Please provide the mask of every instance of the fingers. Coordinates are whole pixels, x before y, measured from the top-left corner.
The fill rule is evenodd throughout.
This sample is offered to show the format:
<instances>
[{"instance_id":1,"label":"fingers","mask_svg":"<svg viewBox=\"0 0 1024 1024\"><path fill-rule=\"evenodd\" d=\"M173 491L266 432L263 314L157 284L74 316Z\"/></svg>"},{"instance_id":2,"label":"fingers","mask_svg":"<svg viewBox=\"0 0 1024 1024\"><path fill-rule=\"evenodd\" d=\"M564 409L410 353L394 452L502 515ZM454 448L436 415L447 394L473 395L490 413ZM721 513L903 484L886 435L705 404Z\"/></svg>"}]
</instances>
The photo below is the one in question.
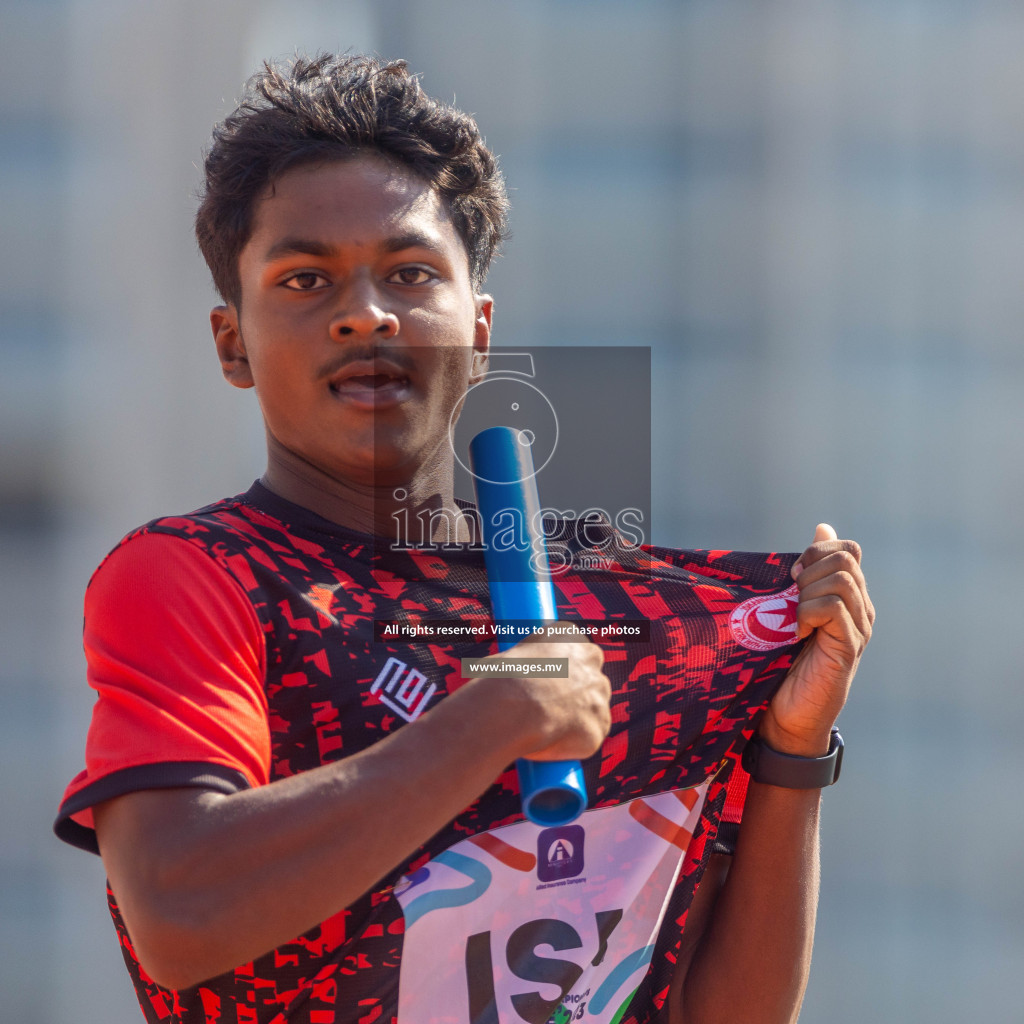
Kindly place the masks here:
<instances>
[{"instance_id":1,"label":"fingers","mask_svg":"<svg viewBox=\"0 0 1024 1024\"><path fill-rule=\"evenodd\" d=\"M835 531L829 526L822 524L816 530L814 542L804 550L792 568L791 573L795 580L808 567L831 553L839 551L845 551L852 555L858 566L861 561L862 552L859 544L852 540L839 540L835 535ZM829 538L818 536L826 530L830 531L833 537Z\"/></svg>"},{"instance_id":2,"label":"fingers","mask_svg":"<svg viewBox=\"0 0 1024 1024\"><path fill-rule=\"evenodd\" d=\"M865 600L861 589L849 574L840 572L809 584L801 589L797 617L797 631L800 638L807 636L816 628L822 627L837 640L849 640L859 653L870 639L872 629L873 609Z\"/></svg>"},{"instance_id":3,"label":"fingers","mask_svg":"<svg viewBox=\"0 0 1024 1024\"><path fill-rule=\"evenodd\" d=\"M866 581L861 566L854 553L846 549L827 554L803 570L796 580L802 599L810 587L815 586L814 596L819 596L823 591L822 583L834 592L847 595L861 608L869 626L874 622L874 609L868 594ZM855 614L854 619L860 618Z\"/></svg>"},{"instance_id":4,"label":"fingers","mask_svg":"<svg viewBox=\"0 0 1024 1024\"><path fill-rule=\"evenodd\" d=\"M823 523L816 526L814 540L815 542L824 541L833 541L839 538L834 528L828 524Z\"/></svg>"},{"instance_id":5,"label":"fingers","mask_svg":"<svg viewBox=\"0 0 1024 1024\"><path fill-rule=\"evenodd\" d=\"M862 549L855 541L838 539L835 531L829 524L820 524L816 527L814 540L794 565L792 572L800 592L800 606L798 612L798 636L804 638L815 628L831 623L838 629L834 634L839 640L845 621L860 635L861 641L857 646L862 647L870 637L875 615L861 566ZM838 612L837 602L842 604L847 615L830 617L828 609Z\"/></svg>"},{"instance_id":6,"label":"fingers","mask_svg":"<svg viewBox=\"0 0 1024 1024\"><path fill-rule=\"evenodd\" d=\"M805 583L810 583L835 571L848 571L859 584L865 604L870 605L862 571L860 567L862 555L861 547L856 541L838 539L836 532L829 524L822 523L816 526L814 540L810 546L805 549L791 569L791 574L795 581L804 578ZM804 576L813 566L817 566L817 570L809 576ZM829 557L839 555L838 559ZM827 559L824 565L820 564Z\"/></svg>"},{"instance_id":7,"label":"fingers","mask_svg":"<svg viewBox=\"0 0 1024 1024\"><path fill-rule=\"evenodd\" d=\"M597 752L611 728L612 720L610 707L611 685L600 669L593 668L581 671L578 665L574 674L570 666L570 679L555 680L561 686L547 687L537 692L543 697L543 717L547 718L546 727L540 738L524 756L537 760L584 759Z\"/></svg>"},{"instance_id":8,"label":"fingers","mask_svg":"<svg viewBox=\"0 0 1024 1024\"><path fill-rule=\"evenodd\" d=\"M537 760L582 759L596 753L611 727L611 683L603 671L604 653L602 648L585 637L571 641L540 637L526 639L505 652L506 657L528 660L567 659L568 676L557 678L515 678L516 688L527 696L533 709L529 716L529 729L522 755Z\"/></svg>"}]
</instances>

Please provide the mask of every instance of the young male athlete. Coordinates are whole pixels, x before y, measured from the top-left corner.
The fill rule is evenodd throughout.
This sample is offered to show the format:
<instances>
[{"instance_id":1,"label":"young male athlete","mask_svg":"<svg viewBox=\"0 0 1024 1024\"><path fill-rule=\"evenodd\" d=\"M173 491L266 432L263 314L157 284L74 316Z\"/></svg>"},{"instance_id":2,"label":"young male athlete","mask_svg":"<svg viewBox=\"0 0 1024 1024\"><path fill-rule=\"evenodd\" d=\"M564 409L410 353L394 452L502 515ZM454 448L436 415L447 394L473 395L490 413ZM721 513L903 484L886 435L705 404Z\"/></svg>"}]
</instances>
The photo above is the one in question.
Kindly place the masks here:
<instances>
[{"instance_id":1,"label":"young male athlete","mask_svg":"<svg viewBox=\"0 0 1024 1024\"><path fill-rule=\"evenodd\" d=\"M832 730L874 621L856 546L822 525L800 557L614 546L613 566L558 577L559 615L566 619L650 618L650 643L521 643L511 654L568 658L568 678L461 678L459 657L492 653L493 645L375 641L374 620L487 620L491 612L480 550L469 545L392 551L396 508L454 508L448 422L463 393L485 371L493 306L481 283L505 225L506 199L496 165L469 117L428 99L402 65L355 57L306 60L256 76L243 103L215 132L196 232L224 302L210 316L223 373L234 386L255 389L267 428L268 470L248 492L187 515L158 519L130 535L106 558L87 589L85 635L90 680L98 693L83 772L69 785L56 826L61 837L103 855L113 917L145 1017L152 1022L474 1022L778 1022L795 1020L807 979L816 905L819 789L837 778L840 744ZM522 819L512 761L584 758L591 806L575 825L545 830ZM595 543L592 527L571 540L582 550ZM753 775L743 801L739 757Z\"/></svg>"}]
</instances>

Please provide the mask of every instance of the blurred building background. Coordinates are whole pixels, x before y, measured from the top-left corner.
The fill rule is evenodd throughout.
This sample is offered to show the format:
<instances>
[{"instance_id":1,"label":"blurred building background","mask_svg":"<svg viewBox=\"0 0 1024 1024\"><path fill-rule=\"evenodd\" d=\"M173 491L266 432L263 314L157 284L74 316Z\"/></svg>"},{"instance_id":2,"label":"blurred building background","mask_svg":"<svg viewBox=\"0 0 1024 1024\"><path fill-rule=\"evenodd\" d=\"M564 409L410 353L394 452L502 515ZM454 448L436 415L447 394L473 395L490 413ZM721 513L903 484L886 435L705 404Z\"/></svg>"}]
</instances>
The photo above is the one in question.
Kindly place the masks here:
<instances>
[{"instance_id":1,"label":"blurred building background","mask_svg":"<svg viewBox=\"0 0 1024 1024\"><path fill-rule=\"evenodd\" d=\"M63 785L79 769L91 701L80 652L81 596L92 569L124 532L154 515L185 510L245 487L261 472L263 444L255 402L221 382L205 316L215 298L190 233L201 148L260 58L326 48L406 57L429 91L476 113L512 187L514 236L488 282L496 298L497 343L651 345L653 353L654 540L678 545L800 550L823 519L862 542L880 621L843 723L848 745L843 781L825 796L823 897L805 1024L1020 1020L1019 972L1024 958L1023 813L1013 780L1024 770L1021 624L1024 388L1024 6L1004 0L789 0L475 3L459 0L270 3L266 0L0 0L0 555L0 988L3 1019L26 1024L103 1024L140 1019L106 914L100 861L63 847L48 832Z\"/></svg>"}]
</instances>

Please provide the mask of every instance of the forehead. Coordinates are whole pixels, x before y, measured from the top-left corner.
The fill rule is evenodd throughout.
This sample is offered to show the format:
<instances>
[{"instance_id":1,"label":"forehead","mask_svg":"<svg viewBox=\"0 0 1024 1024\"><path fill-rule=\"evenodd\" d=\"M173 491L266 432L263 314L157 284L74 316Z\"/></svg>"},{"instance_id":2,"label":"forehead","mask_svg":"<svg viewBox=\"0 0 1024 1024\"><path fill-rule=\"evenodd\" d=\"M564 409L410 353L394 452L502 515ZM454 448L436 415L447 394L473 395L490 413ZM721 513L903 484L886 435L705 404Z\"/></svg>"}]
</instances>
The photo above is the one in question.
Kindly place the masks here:
<instances>
[{"instance_id":1,"label":"forehead","mask_svg":"<svg viewBox=\"0 0 1024 1024\"><path fill-rule=\"evenodd\" d=\"M281 174L258 202L254 211L253 229L245 249L258 258L285 237L315 238L329 247L376 248L397 237L419 234L439 247L464 254L464 248L451 219L447 205L430 185L408 170L376 156L358 156L335 161L301 166Z\"/></svg>"}]
</instances>

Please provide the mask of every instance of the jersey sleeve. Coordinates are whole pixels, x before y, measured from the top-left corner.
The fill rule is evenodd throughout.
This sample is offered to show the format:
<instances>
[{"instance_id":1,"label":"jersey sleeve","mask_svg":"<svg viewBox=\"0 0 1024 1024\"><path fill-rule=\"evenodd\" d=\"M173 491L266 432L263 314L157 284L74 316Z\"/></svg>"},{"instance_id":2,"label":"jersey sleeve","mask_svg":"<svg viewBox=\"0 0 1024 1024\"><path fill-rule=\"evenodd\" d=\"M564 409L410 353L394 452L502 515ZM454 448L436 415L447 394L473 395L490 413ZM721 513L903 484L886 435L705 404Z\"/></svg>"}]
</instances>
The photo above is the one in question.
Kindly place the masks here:
<instances>
[{"instance_id":1,"label":"jersey sleeve","mask_svg":"<svg viewBox=\"0 0 1024 1024\"><path fill-rule=\"evenodd\" d=\"M268 783L270 763L270 733L265 688L265 649L259 617L240 584L207 553L183 538L147 531L129 539L110 554L92 578L85 597L84 641L88 682L98 692L86 741L85 767L67 787L54 828L59 838L97 853L91 807L114 797L142 789L200 786L228 793Z\"/></svg>"}]
</instances>

